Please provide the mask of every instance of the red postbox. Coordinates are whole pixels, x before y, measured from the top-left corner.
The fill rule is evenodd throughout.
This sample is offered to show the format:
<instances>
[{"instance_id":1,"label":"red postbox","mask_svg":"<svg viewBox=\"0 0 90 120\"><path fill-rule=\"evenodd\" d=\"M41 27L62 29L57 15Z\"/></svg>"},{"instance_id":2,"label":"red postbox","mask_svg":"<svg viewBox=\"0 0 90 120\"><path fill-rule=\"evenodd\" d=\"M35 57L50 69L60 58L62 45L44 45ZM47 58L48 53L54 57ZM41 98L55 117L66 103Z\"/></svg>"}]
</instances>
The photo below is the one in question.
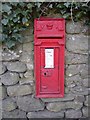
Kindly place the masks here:
<instances>
[{"instance_id":1,"label":"red postbox","mask_svg":"<svg viewBox=\"0 0 90 120\"><path fill-rule=\"evenodd\" d=\"M38 19L37 17L34 22L34 58L35 68L34 66L35 71L36 89L36 97L40 98L63 97L64 95L64 61L65 37L65 20L62 18L56 18L58 19L52 18L42 18Z\"/></svg>"}]
</instances>

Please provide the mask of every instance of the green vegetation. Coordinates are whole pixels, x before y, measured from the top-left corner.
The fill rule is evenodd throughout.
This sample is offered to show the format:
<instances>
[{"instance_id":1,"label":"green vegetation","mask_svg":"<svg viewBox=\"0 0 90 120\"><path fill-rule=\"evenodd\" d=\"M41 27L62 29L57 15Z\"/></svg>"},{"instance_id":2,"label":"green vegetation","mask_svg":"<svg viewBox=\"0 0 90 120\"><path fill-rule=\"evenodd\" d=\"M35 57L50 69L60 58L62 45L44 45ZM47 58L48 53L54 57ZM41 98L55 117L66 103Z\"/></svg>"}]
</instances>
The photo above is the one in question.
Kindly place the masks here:
<instances>
[{"instance_id":1,"label":"green vegetation","mask_svg":"<svg viewBox=\"0 0 90 120\"><path fill-rule=\"evenodd\" d=\"M83 19L84 17L89 18L90 7L90 3L89 2L87 3L74 2L74 3L67 2L61 3L53 2L47 3L49 2L43 3L37 3L31 2L33 3L19 2L5 2L7 3L2 3L2 34L2 39L0 39L0 42L2 42L8 46L8 48L13 48L18 42L20 43L24 42L23 41L22 37L21 32L27 29L31 24L31 22L33 23L34 18L36 18L42 16L47 16L52 10L55 13L60 13L60 15L66 19L72 19L73 21L77 21ZM90 23L89 19L85 22L89 25Z\"/></svg>"}]
</instances>

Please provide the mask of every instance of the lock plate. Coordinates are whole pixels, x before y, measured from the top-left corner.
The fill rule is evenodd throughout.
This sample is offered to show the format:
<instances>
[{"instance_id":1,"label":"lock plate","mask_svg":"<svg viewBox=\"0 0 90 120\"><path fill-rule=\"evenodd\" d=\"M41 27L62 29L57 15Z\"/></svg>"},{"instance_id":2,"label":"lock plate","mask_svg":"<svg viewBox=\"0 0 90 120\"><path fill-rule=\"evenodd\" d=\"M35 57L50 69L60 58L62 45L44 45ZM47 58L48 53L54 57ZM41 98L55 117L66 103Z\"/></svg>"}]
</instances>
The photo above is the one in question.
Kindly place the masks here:
<instances>
[{"instance_id":1,"label":"lock plate","mask_svg":"<svg viewBox=\"0 0 90 120\"><path fill-rule=\"evenodd\" d=\"M46 77L50 77L52 74L52 70L48 70L44 69L43 71L42 69L42 76Z\"/></svg>"}]
</instances>

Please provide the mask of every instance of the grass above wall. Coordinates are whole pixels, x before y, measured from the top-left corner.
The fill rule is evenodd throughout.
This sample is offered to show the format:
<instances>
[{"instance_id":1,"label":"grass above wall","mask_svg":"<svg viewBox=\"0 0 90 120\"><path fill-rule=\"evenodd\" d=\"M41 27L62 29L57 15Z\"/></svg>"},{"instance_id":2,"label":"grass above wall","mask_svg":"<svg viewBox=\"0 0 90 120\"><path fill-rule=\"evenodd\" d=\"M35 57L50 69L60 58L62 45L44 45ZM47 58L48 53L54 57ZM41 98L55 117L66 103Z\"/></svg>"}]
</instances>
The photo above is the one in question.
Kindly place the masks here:
<instances>
[{"instance_id":1,"label":"grass above wall","mask_svg":"<svg viewBox=\"0 0 90 120\"><path fill-rule=\"evenodd\" d=\"M76 2L70 3L72 2L65 2L63 3L53 2L40 3L36 2L38 3L31 2L33 3L19 2L5 2L7 3L2 3L2 18L1 23L2 21L2 40L0 37L0 42L5 44L9 49L13 48L19 43L23 43L22 34L20 33L26 30L32 25L31 22L33 23L34 18L37 18L42 16L46 16L51 12L49 11L54 11L54 13L58 13L64 18L67 20L72 20L74 22L78 21L84 18L84 17L89 19L86 20L86 24L89 25L90 25L89 17L90 7L90 3L88 2L89 3L83 2L85 3L80 2Z\"/></svg>"}]
</instances>

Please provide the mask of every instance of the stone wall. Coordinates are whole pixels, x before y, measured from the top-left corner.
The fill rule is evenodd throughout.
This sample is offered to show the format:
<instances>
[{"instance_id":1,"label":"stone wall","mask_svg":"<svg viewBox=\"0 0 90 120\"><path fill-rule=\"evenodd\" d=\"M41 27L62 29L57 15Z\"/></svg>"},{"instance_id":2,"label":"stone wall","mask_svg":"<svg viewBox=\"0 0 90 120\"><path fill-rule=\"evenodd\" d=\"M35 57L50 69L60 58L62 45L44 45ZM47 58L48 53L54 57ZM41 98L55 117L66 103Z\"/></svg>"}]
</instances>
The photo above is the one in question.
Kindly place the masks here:
<instances>
[{"instance_id":1,"label":"stone wall","mask_svg":"<svg viewBox=\"0 0 90 120\"><path fill-rule=\"evenodd\" d=\"M90 34L86 25L83 25L83 22L81 21L73 24L71 21L67 21L66 24L66 39L65 60L65 97L63 98L50 98L36 99L35 96L35 83L34 72L33 53L34 55L33 46L33 29L32 27L28 30L23 33L24 44L17 45L17 46L15 50L9 50L3 46L3 52L1 49L0 54L1 55L2 53L2 59L0 63L0 68L2 68L0 71L0 99L2 102L2 117L5 118L84 118L88 117L88 109L89 107L88 100L90 92L89 84L88 79L88 39Z\"/></svg>"}]
</instances>

